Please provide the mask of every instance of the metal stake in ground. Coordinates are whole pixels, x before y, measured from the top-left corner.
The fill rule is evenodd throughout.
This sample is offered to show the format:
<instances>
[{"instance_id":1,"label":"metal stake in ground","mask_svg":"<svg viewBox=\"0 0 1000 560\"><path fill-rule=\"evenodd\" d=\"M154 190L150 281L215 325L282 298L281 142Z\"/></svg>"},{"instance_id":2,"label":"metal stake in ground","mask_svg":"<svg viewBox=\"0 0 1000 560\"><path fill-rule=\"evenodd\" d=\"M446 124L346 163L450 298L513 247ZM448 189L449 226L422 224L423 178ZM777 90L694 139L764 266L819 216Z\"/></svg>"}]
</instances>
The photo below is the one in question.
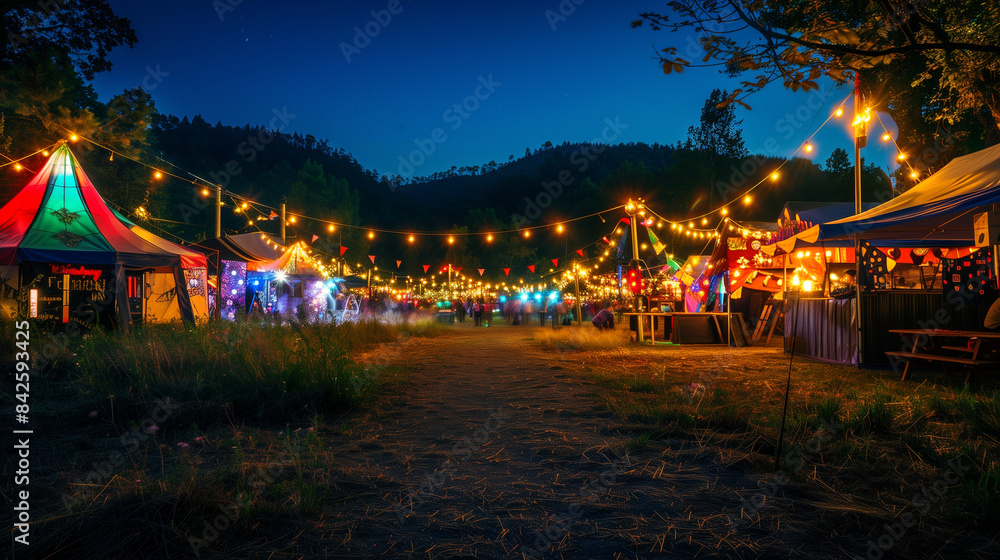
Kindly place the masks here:
<instances>
[{"instance_id":1,"label":"metal stake in ground","mask_svg":"<svg viewBox=\"0 0 1000 560\"><path fill-rule=\"evenodd\" d=\"M794 313L794 307L789 315L792 315L790 322L792 332L790 356L784 398L784 402L775 454L775 470L777 471L780 465L780 459L786 418L789 399L791 375L796 341L796 330L797 325L795 320ZM795 307L799 304L798 297L796 297ZM787 298L783 303L787 303Z\"/></svg>"}]
</instances>

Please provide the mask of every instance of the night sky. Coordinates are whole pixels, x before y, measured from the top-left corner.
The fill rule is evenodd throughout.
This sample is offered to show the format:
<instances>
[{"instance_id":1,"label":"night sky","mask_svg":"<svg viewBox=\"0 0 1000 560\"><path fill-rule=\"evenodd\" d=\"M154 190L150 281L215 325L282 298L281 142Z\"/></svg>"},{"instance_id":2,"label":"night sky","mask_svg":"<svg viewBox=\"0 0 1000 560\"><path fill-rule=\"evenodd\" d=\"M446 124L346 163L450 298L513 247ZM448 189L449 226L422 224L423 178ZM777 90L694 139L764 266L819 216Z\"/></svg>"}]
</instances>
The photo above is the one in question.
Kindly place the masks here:
<instances>
[{"instance_id":1,"label":"night sky","mask_svg":"<svg viewBox=\"0 0 1000 560\"><path fill-rule=\"evenodd\" d=\"M688 68L680 75L664 75L653 58L654 49L677 45L682 53L695 36L630 28L640 11L666 10L664 2L646 1L553 0L540 2L425 2L409 0L353 2L222 0L187 0L151 3L110 0L115 12L130 19L139 39L134 49L118 48L110 54L115 68L96 77L95 86L103 101L127 88L146 85L161 113L192 117L199 114L210 123L273 125L276 112L292 117L282 131L313 135L353 154L361 164L380 173L420 176L447 169L515 158L548 142L587 141L670 143L686 138L688 126L697 124L701 107L713 88L735 89L740 81L723 76L714 68ZM738 109L749 151L788 157L850 91L826 85L827 93L792 93L775 84L748 101L754 110ZM815 150L807 156L822 163L836 146L851 150L847 117L829 124L814 140ZM865 157L884 167L890 164L894 154L876 147L865 151Z\"/></svg>"}]
</instances>

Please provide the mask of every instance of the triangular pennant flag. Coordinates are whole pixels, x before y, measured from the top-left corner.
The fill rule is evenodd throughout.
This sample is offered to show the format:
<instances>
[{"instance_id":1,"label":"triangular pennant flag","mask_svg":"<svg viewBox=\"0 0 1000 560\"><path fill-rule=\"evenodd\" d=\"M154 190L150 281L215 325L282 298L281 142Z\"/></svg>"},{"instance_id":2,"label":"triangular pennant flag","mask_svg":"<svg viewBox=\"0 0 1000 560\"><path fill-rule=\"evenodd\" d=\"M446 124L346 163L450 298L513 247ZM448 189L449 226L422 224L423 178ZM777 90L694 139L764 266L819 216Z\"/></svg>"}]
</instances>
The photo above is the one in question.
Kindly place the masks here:
<instances>
[{"instance_id":1,"label":"triangular pennant flag","mask_svg":"<svg viewBox=\"0 0 1000 560\"><path fill-rule=\"evenodd\" d=\"M603 238L602 236L602 241L603 241L610 244L610 240L605 236Z\"/></svg>"},{"instance_id":2,"label":"triangular pennant flag","mask_svg":"<svg viewBox=\"0 0 1000 560\"><path fill-rule=\"evenodd\" d=\"M431 265L425 265L427 264L423 265L422 264L425 275L428 272Z\"/></svg>"},{"instance_id":3,"label":"triangular pennant flag","mask_svg":"<svg viewBox=\"0 0 1000 560\"><path fill-rule=\"evenodd\" d=\"M627 225L630 225L630 219L628 218L623 218L619 221L622 222L623 222Z\"/></svg>"},{"instance_id":4,"label":"triangular pennant flag","mask_svg":"<svg viewBox=\"0 0 1000 560\"><path fill-rule=\"evenodd\" d=\"M579 249L575 252L581 257L584 257L584 251L583 249Z\"/></svg>"},{"instance_id":5,"label":"triangular pennant flag","mask_svg":"<svg viewBox=\"0 0 1000 560\"><path fill-rule=\"evenodd\" d=\"M504 268L503 270L505 274L505 276L509 276L510 270L512 269L508 268Z\"/></svg>"},{"instance_id":6,"label":"triangular pennant flag","mask_svg":"<svg viewBox=\"0 0 1000 560\"><path fill-rule=\"evenodd\" d=\"M271 211L269 217L269 219L274 219L279 217L279 215L273 211Z\"/></svg>"},{"instance_id":7,"label":"triangular pennant flag","mask_svg":"<svg viewBox=\"0 0 1000 560\"><path fill-rule=\"evenodd\" d=\"M318 236L314 234L312 236L311 242L315 242L318 238Z\"/></svg>"},{"instance_id":8,"label":"triangular pennant flag","mask_svg":"<svg viewBox=\"0 0 1000 560\"><path fill-rule=\"evenodd\" d=\"M401 265L401 260L396 260L397 266L398 269Z\"/></svg>"},{"instance_id":9,"label":"triangular pennant flag","mask_svg":"<svg viewBox=\"0 0 1000 560\"><path fill-rule=\"evenodd\" d=\"M554 259L551 259L553 266L558 266L558 258Z\"/></svg>"},{"instance_id":10,"label":"triangular pennant flag","mask_svg":"<svg viewBox=\"0 0 1000 560\"><path fill-rule=\"evenodd\" d=\"M533 273L535 272L535 265L528 265L528 269Z\"/></svg>"},{"instance_id":11,"label":"triangular pennant flag","mask_svg":"<svg viewBox=\"0 0 1000 560\"><path fill-rule=\"evenodd\" d=\"M341 246L340 249L340 256L343 256L346 252L348 249L347 247L343 246Z\"/></svg>"},{"instance_id":12,"label":"triangular pennant flag","mask_svg":"<svg viewBox=\"0 0 1000 560\"><path fill-rule=\"evenodd\" d=\"M368 255L372 263L373 265L375 261L375 255Z\"/></svg>"},{"instance_id":13,"label":"triangular pennant flag","mask_svg":"<svg viewBox=\"0 0 1000 560\"><path fill-rule=\"evenodd\" d=\"M462 267L452 267L452 270L457 272L458 271L462 270Z\"/></svg>"},{"instance_id":14,"label":"triangular pennant flag","mask_svg":"<svg viewBox=\"0 0 1000 560\"><path fill-rule=\"evenodd\" d=\"M652 246L656 254L658 254L665 250L666 246L660 241L652 230L647 227L648 235Z\"/></svg>"},{"instance_id":15,"label":"triangular pennant flag","mask_svg":"<svg viewBox=\"0 0 1000 560\"><path fill-rule=\"evenodd\" d=\"M484 273L485 269L477 269L481 277Z\"/></svg>"}]
</instances>

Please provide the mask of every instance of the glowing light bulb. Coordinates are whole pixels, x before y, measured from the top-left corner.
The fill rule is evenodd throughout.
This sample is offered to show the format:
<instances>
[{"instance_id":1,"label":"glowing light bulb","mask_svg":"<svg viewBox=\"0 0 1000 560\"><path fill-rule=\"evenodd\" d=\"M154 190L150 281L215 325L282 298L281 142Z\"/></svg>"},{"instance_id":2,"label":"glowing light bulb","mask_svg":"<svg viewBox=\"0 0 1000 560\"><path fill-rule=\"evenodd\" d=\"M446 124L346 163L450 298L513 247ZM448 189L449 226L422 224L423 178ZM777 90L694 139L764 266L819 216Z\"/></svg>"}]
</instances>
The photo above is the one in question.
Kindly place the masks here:
<instances>
[{"instance_id":1,"label":"glowing light bulb","mask_svg":"<svg viewBox=\"0 0 1000 560\"><path fill-rule=\"evenodd\" d=\"M708 220L707 218L703 218L701 223L703 224L701 225L706 225L708 224Z\"/></svg>"},{"instance_id":2,"label":"glowing light bulb","mask_svg":"<svg viewBox=\"0 0 1000 560\"><path fill-rule=\"evenodd\" d=\"M774 172L771 176L772 180L776 180L779 178L779 174L778 172Z\"/></svg>"},{"instance_id":3,"label":"glowing light bulb","mask_svg":"<svg viewBox=\"0 0 1000 560\"><path fill-rule=\"evenodd\" d=\"M912 171L910 174L910 178L916 179L919 175L916 171Z\"/></svg>"},{"instance_id":4,"label":"glowing light bulb","mask_svg":"<svg viewBox=\"0 0 1000 560\"><path fill-rule=\"evenodd\" d=\"M329 224L328 227L328 231L332 232L335 231L335 225L333 224Z\"/></svg>"},{"instance_id":5,"label":"glowing light bulb","mask_svg":"<svg viewBox=\"0 0 1000 560\"><path fill-rule=\"evenodd\" d=\"M721 211L721 214L724 216L728 214L728 210L727 208L723 208Z\"/></svg>"},{"instance_id":6,"label":"glowing light bulb","mask_svg":"<svg viewBox=\"0 0 1000 560\"><path fill-rule=\"evenodd\" d=\"M750 195L746 195L743 200L745 204L751 204L749 203L753 200L752 199Z\"/></svg>"},{"instance_id":7,"label":"glowing light bulb","mask_svg":"<svg viewBox=\"0 0 1000 560\"><path fill-rule=\"evenodd\" d=\"M841 107L839 107L835 110L834 115L838 117L839 117L843 115L843 108Z\"/></svg>"},{"instance_id":8,"label":"glowing light bulb","mask_svg":"<svg viewBox=\"0 0 1000 560\"><path fill-rule=\"evenodd\" d=\"M162 178L162 174L160 171L156 171L154 174L154 178L158 179Z\"/></svg>"},{"instance_id":9,"label":"glowing light bulb","mask_svg":"<svg viewBox=\"0 0 1000 560\"><path fill-rule=\"evenodd\" d=\"M887 132L882 135L882 140L885 141L889 141L891 138L890 134Z\"/></svg>"},{"instance_id":10,"label":"glowing light bulb","mask_svg":"<svg viewBox=\"0 0 1000 560\"><path fill-rule=\"evenodd\" d=\"M370 239L374 239L375 235L373 231L369 231L368 234L368 238Z\"/></svg>"},{"instance_id":11,"label":"glowing light bulb","mask_svg":"<svg viewBox=\"0 0 1000 560\"><path fill-rule=\"evenodd\" d=\"M79 138L76 134L71 134L70 137L70 141L72 142L76 142Z\"/></svg>"},{"instance_id":12,"label":"glowing light bulb","mask_svg":"<svg viewBox=\"0 0 1000 560\"><path fill-rule=\"evenodd\" d=\"M903 153L899 153L897 156L897 160L902 161L906 159L906 154Z\"/></svg>"},{"instance_id":13,"label":"glowing light bulb","mask_svg":"<svg viewBox=\"0 0 1000 560\"><path fill-rule=\"evenodd\" d=\"M288 220L292 223L294 223L296 222L296 218L297 217L293 216Z\"/></svg>"},{"instance_id":14,"label":"glowing light bulb","mask_svg":"<svg viewBox=\"0 0 1000 560\"><path fill-rule=\"evenodd\" d=\"M806 152L810 152L813 150L813 146L809 143L806 143L804 149Z\"/></svg>"},{"instance_id":15,"label":"glowing light bulb","mask_svg":"<svg viewBox=\"0 0 1000 560\"><path fill-rule=\"evenodd\" d=\"M15 163L14 166L15 171L20 171L22 168L21 164L17 163Z\"/></svg>"},{"instance_id":16,"label":"glowing light bulb","mask_svg":"<svg viewBox=\"0 0 1000 560\"><path fill-rule=\"evenodd\" d=\"M209 196L209 190L207 189L202 189L201 193L203 197L204 196Z\"/></svg>"},{"instance_id":17,"label":"glowing light bulb","mask_svg":"<svg viewBox=\"0 0 1000 560\"><path fill-rule=\"evenodd\" d=\"M487 234L486 240L488 241L486 242L492 242L493 238L492 234Z\"/></svg>"},{"instance_id":18,"label":"glowing light bulb","mask_svg":"<svg viewBox=\"0 0 1000 560\"><path fill-rule=\"evenodd\" d=\"M450 236L448 238L448 242L449 244L453 244L454 242L454 238Z\"/></svg>"},{"instance_id":19,"label":"glowing light bulb","mask_svg":"<svg viewBox=\"0 0 1000 560\"><path fill-rule=\"evenodd\" d=\"M531 234L530 230L525 230L524 232L524 236L525 238L529 238Z\"/></svg>"},{"instance_id":20,"label":"glowing light bulb","mask_svg":"<svg viewBox=\"0 0 1000 560\"><path fill-rule=\"evenodd\" d=\"M564 228L562 224L558 224L556 229L558 233L562 233L564 230Z\"/></svg>"}]
</instances>

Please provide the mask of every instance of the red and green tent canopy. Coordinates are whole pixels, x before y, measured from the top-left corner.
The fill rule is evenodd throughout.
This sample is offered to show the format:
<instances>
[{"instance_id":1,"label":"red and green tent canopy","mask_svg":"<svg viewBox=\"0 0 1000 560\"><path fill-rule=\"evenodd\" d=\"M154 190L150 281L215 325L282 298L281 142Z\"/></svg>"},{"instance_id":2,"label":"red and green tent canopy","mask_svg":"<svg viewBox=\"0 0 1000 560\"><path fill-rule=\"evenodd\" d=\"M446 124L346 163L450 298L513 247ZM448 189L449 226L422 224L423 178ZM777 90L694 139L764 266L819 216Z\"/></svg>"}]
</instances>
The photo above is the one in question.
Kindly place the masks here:
<instances>
[{"instance_id":1,"label":"red and green tent canopy","mask_svg":"<svg viewBox=\"0 0 1000 560\"><path fill-rule=\"evenodd\" d=\"M130 267L173 267L194 268L207 266L205 256L158 237L123 219L109 208L87 176L67 145L63 144L55 150L41 171L0 210L0 265L10 266L25 261L83 264L112 264Z\"/></svg>"}]
</instances>

